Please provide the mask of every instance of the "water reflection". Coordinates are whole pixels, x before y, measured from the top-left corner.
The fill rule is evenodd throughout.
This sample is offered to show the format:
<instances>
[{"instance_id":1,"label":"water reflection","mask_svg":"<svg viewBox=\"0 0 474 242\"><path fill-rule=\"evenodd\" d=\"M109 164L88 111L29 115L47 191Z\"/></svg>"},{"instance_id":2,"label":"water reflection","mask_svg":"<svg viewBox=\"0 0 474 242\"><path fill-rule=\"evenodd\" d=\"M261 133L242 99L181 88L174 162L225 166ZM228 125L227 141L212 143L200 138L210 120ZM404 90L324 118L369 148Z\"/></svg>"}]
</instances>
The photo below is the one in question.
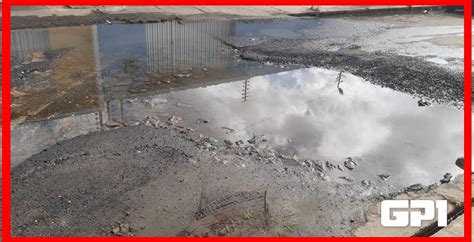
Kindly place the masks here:
<instances>
[{"instance_id":1,"label":"water reflection","mask_svg":"<svg viewBox=\"0 0 474 242\"><path fill-rule=\"evenodd\" d=\"M13 68L13 72L22 72L12 83L12 88L15 93L12 118L19 121L57 118L65 114L100 109L111 99L123 97L138 93L154 92L215 82L220 79L230 79L277 71L279 68L270 67L262 68L252 63L238 61L220 39L235 34L235 27L239 22L212 22L181 24L177 22L165 22L165 23L130 25L104 25L12 31L12 55L18 59L23 59L23 64L32 65L32 75L25 76L24 71ZM51 68L43 70L34 64L50 61L47 57L52 55L56 52ZM45 98L44 93L48 93L48 99Z\"/></svg>"},{"instance_id":2,"label":"water reflection","mask_svg":"<svg viewBox=\"0 0 474 242\"><path fill-rule=\"evenodd\" d=\"M235 59L233 51L225 47L221 39L235 34L235 27L239 22L201 22L182 24L173 21L163 23L126 25L101 25L12 31L12 60L12 121L14 125L21 124L12 131L17 136L24 136L23 139L13 140L14 149L28 139L31 145L23 145L13 152L12 163L14 165L51 144L74 135L61 129L59 119L69 117L68 125L83 116L90 120L92 115L95 121L94 125L83 125L80 130L72 129L78 134L97 130L97 126L102 127L110 120L123 121L123 104L125 98L139 97L176 90L205 86L280 71L281 67L259 65ZM49 137L35 141L35 137Z\"/></svg>"},{"instance_id":3,"label":"water reflection","mask_svg":"<svg viewBox=\"0 0 474 242\"><path fill-rule=\"evenodd\" d=\"M205 89L194 89L173 94L169 99L176 99L182 102L193 102L194 114L182 113L184 117L201 116L215 121L214 128L207 130L217 136L225 136L224 130L216 128L224 126L237 130L230 138L239 139L248 139L254 134L266 134L271 143L290 154L296 154L301 157L312 157L337 161L349 156L358 156L365 160L358 171L365 175L370 174L373 178L384 172L394 174L397 180L404 183L421 182L435 182L446 172L461 173L453 164L453 160L463 152L463 112L453 108L437 105L426 108L419 108L413 98L406 94L396 92L390 89L377 87L348 74L344 80L344 84L347 91L344 96L339 95L334 82L338 76L337 72L313 68L252 78L251 83L252 98L246 103L238 102L240 83L228 83Z\"/></svg>"},{"instance_id":4,"label":"water reflection","mask_svg":"<svg viewBox=\"0 0 474 242\"><path fill-rule=\"evenodd\" d=\"M12 130L12 164L16 165L24 159L61 140L103 129L108 120L114 120L129 124L142 122L150 115L159 117L162 121L173 115L183 117L184 125L207 135L235 140L249 138L256 134L265 134L270 144L289 155L335 161L340 161L349 156L362 157L361 165L351 174L357 178L376 178L378 174L389 173L394 184L430 183L437 182L445 172L460 174L453 162L463 151L463 115L461 110L441 105L418 107L417 100L406 94L372 85L348 73L312 68L275 73L283 70L275 66L260 67L256 64L238 61L225 51L219 40L221 36L235 34L235 23L224 22L218 24L198 23L189 26L172 23L137 25L107 25L50 29L47 50L64 49L66 53L54 60L55 64L47 78L47 88L34 90L37 95L26 95L14 98L13 114L17 121ZM38 47L13 47L21 55L35 53ZM11 85L21 88L30 84L20 81ZM43 106L42 100L47 100L48 106L36 112L31 112ZM197 123L198 118L210 120L208 124Z\"/></svg>"}]
</instances>

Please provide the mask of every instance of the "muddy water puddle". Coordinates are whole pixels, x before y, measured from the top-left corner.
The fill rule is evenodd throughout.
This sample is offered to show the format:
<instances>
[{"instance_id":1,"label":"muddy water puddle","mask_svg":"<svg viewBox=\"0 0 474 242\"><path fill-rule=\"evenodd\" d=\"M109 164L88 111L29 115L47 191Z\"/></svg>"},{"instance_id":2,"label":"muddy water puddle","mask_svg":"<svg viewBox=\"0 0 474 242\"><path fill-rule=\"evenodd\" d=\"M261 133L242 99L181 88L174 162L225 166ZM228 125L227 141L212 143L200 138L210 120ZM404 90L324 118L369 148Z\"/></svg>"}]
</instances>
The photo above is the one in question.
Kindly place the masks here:
<instances>
[{"instance_id":1,"label":"muddy water puddle","mask_svg":"<svg viewBox=\"0 0 474 242\"><path fill-rule=\"evenodd\" d=\"M389 182L395 185L438 182L446 172L461 173L454 165L454 160L463 153L463 110L438 104L420 107L412 96L370 84L358 77L333 70L287 66L263 65L239 60L233 50L220 41L227 36L250 36L262 27L242 28L239 22L215 22L180 24L176 22L138 25L105 25L12 31L12 77L12 164L16 165L32 155L62 140L123 125L142 125L146 122L160 120L161 125L171 120L205 135L233 141L248 140L255 135L265 135L266 143L290 157L300 160L307 158L330 161L339 164L348 157L357 157L359 164L353 171L335 173L333 180L344 175L358 180L370 178L377 181L379 174L390 174ZM271 36L274 32L270 27L263 35ZM289 38L298 37L288 33Z\"/></svg>"}]
</instances>

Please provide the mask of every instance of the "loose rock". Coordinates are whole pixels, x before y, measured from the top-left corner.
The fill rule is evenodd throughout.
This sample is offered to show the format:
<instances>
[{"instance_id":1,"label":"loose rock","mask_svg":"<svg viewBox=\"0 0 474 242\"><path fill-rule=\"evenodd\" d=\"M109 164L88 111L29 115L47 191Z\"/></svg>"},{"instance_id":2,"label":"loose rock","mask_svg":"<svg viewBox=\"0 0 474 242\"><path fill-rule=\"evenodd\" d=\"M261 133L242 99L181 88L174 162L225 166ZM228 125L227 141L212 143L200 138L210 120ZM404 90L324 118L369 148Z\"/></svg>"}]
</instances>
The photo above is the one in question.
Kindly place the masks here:
<instances>
[{"instance_id":1,"label":"loose rock","mask_svg":"<svg viewBox=\"0 0 474 242\"><path fill-rule=\"evenodd\" d=\"M441 184L448 183L450 182L452 178L452 174L450 173L445 173L443 177L444 178L440 180Z\"/></svg>"},{"instance_id":2,"label":"loose rock","mask_svg":"<svg viewBox=\"0 0 474 242\"><path fill-rule=\"evenodd\" d=\"M181 107L189 108L193 106L192 105L184 103L181 103L179 101L176 105L176 106Z\"/></svg>"},{"instance_id":3,"label":"loose rock","mask_svg":"<svg viewBox=\"0 0 474 242\"><path fill-rule=\"evenodd\" d=\"M326 168L328 168L328 170L332 170L337 168L337 166L328 161L326 161L325 164Z\"/></svg>"},{"instance_id":4,"label":"loose rock","mask_svg":"<svg viewBox=\"0 0 474 242\"><path fill-rule=\"evenodd\" d=\"M196 122L198 124L205 123L205 124L209 123L209 120L203 119L197 119Z\"/></svg>"},{"instance_id":5,"label":"loose rock","mask_svg":"<svg viewBox=\"0 0 474 242\"><path fill-rule=\"evenodd\" d=\"M380 174L379 176L383 181L387 181L389 179L390 175L388 174L383 173L385 174Z\"/></svg>"},{"instance_id":6,"label":"loose rock","mask_svg":"<svg viewBox=\"0 0 474 242\"><path fill-rule=\"evenodd\" d=\"M354 180L352 178L344 176L340 176L339 178L349 182L353 182Z\"/></svg>"},{"instance_id":7,"label":"loose rock","mask_svg":"<svg viewBox=\"0 0 474 242\"><path fill-rule=\"evenodd\" d=\"M225 130L226 130L226 133L233 133L235 130L231 128L227 127L220 127Z\"/></svg>"},{"instance_id":8,"label":"loose rock","mask_svg":"<svg viewBox=\"0 0 474 242\"><path fill-rule=\"evenodd\" d=\"M425 100L421 99L418 101L418 106L422 107L423 106L430 106L431 104L431 103Z\"/></svg>"},{"instance_id":9,"label":"loose rock","mask_svg":"<svg viewBox=\"0 0 474 242\"><path fill-rule=\"evenodd\" d=\"M168 123L171 125L175 125L182 122L182 118L177 116L172 116L171 118L170 116Z\"/></svg>"},{"instance_id":10,"label":"loose rock","mask_svg":"<svg viewBox=\"0 0 474 242\"><path fill-rule=\"evenodd\" d=\"M156 127L158 127L160 123L159 118L155 116L148 116L145 120L145 125Z\"/></svg>"},{"instance_id":11,"label":"loose rock","mask_svg":"<svg viewBox=\"0 0 474 242\"><path fill-rule=\"evenodd\" d=\"M239 140L234 143L238 146L244 145L243 144L245 143L241 140Z\"/></svg>"},{"instance_id":12,"label":"loose rock","mask_svg":"<svg viewBox=\"0 0 474 242\"><path fill-rule=\"evenodd\" d=\"M355 169L355 167L359 165L355 158L349 157L344 161L344 165L347 169L351 170Z\"/></svg>"},{"instance_id":13,"label":"loose rock","mask_svg":"<svg viewBox=\"0 0 474 242\"><path fill-rule=\"evenodd\" d=\"M121 123L111 120L110 120L106 122L105 125L106 126L110 128L115 128L121 126Z\"/></svg>"},{"instance_id":14,"label":"loose rock","mask_svg":"<svg viewBox=\"0 0 474 242\"><path fill-rule=\"evenodd\" d=\"M419 191L423 189L423 185L419 183L415 184L414 184L406 188L406 191Z\"/></svg>"},{"instance_id":15,"label":"loose rock","mask_svg":"<svg viewBox=\"0 0 474 242\"><path fill-rule=\"evenodd\" d=\"M464 157L462 157L458 158L455 162L456 166L457 166L462 169L464 170Z\"/></svg>"},{"instance_id":16,"label":"loose rock","mask_svg":"<svg viewBox=\"0 0 474 242\"><path fill-rule=\"evenodd\" d=\"M173 76L177 78L187 78L192 76L192 74L174 74Z\"/></svg>"}]
</instances>

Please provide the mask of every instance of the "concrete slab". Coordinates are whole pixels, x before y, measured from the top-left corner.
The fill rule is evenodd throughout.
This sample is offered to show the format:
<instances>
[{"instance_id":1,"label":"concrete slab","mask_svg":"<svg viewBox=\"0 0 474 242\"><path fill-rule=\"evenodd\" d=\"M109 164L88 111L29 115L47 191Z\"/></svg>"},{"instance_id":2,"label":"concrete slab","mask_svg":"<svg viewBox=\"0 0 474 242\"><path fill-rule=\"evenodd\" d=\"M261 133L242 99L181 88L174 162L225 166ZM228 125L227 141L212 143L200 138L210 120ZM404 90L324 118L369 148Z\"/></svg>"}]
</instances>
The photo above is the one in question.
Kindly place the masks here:
<instances>
[{"instance_id":1,"label":"concrete slab","mask_svg":"<svg viewBox=\"0 0 474 242\"><path fill-rule=\"evenodd\" d=\"M454 209L454 207L464 201L464 187L463 176L461 175L456 178L452 183L442 184L428 191L410 192L397 196L394 200L403 199L412 200L416 199L439 200L448 200L448 213ZM414 235L420 228L411 227L395 228L391 228L383 227L380 222L380 201L371 208L367 217L367 223L363 226L358 228L354 231L354 235L358 237L383 236L408 237ZM463 237L463 230L459 230L459 225L454 224L443 229L437 233L444 234L448 234L451 236L456 236ZM429 225L429 223L422 223L422 227ZM459 223L459 217L454 222ZM445 231L441 233L444 229Z\"/></svg>"},{"instance_id":2,"label":"concrete slab","mask_svg":"<svg viewBox=\"0 0 474 242\"><path fill-rule=\"evenodd\" d=\"M11 12L11 16L31 16L29 15L37 16L41 16L39 17L46 16L50 16L53 14L49 9L48 7L42 6L28 6L22 7L24 6L20 7L12 7Z\"/></svg>"},{"instance_id":3,"label":"concrete slab","mask_svg":"<svg viewBox=\"0 0 474 242\"><path fill-rule=\"evenodd\" d=\"M444 228L434 235L431 237L455 237L462 236L464 232L464 215L462 215L459 217L454 221L449 224L448 227Z\"/></svg>"}]
</instances>

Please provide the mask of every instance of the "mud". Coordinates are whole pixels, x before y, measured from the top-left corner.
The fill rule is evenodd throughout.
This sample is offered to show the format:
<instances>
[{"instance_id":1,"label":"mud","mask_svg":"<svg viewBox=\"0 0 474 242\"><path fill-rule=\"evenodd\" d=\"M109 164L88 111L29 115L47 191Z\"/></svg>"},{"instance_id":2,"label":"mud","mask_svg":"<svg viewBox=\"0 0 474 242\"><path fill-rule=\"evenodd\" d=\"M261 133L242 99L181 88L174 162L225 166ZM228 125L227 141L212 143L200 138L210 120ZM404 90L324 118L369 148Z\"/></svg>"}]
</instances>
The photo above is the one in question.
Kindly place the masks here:
<instances>
[{"instance_id":1,"label":"mud","mask_svg":"<svg viewBox=\"0 0 474 242\"><path fill-rule=\"evenodd\" d=\"M13 121L24 121L30 119L47 119L65 112L78 112L81 110L94 109L99 101L92 95L98 91L92 80L93 76L92 74L93 70L88 66L74 61L84 55L81 50L71 51L66 49L43 52L33 52L12 59L11 75L14 82L11 92L14 102L12 110ZM45 92L49 94L47 100L44 97ZM66 71L73 69L72 73ZM58 69L62 71L52 71Z\"/></svg>"},{"instance_id":2,"label":"mud","mask_svg":"<svg viewBox=\"0 0 474 242\"><path fill-rule=\"evenodd\" d=\"M64 51L62 50L58 50L56 51L51 51L40 53L34 53L26 54L23 56L17 56L11 60L11 74L14 78L16 85L20 86L25 85L32 85L36 84L39 80L37 73L42 72L48 71L54 67L54 62L53 60L60 57Z\"/></svg>"},{"instance_id":3,"label":"mud","mask_svg":"<svg viewBox=\"0 0 474 242\"><path fill-rule=\"evenodd\" d=\"M366 188L361 183L341 184L329 181L324 173L294 160L293 165L286 165L284 161L288 159L272 150L261 147L262 140L244 141L240 145L215 140L178 127L154 128L141 125L82 136L62 142L32 157L12 170L12 230L14 236L117 235L186 235L193 236L254 235L258 236L289 235L348 236L356 225L365 222L364 212L381 191L377 187Z\"/></svg>"}]
</instances>

